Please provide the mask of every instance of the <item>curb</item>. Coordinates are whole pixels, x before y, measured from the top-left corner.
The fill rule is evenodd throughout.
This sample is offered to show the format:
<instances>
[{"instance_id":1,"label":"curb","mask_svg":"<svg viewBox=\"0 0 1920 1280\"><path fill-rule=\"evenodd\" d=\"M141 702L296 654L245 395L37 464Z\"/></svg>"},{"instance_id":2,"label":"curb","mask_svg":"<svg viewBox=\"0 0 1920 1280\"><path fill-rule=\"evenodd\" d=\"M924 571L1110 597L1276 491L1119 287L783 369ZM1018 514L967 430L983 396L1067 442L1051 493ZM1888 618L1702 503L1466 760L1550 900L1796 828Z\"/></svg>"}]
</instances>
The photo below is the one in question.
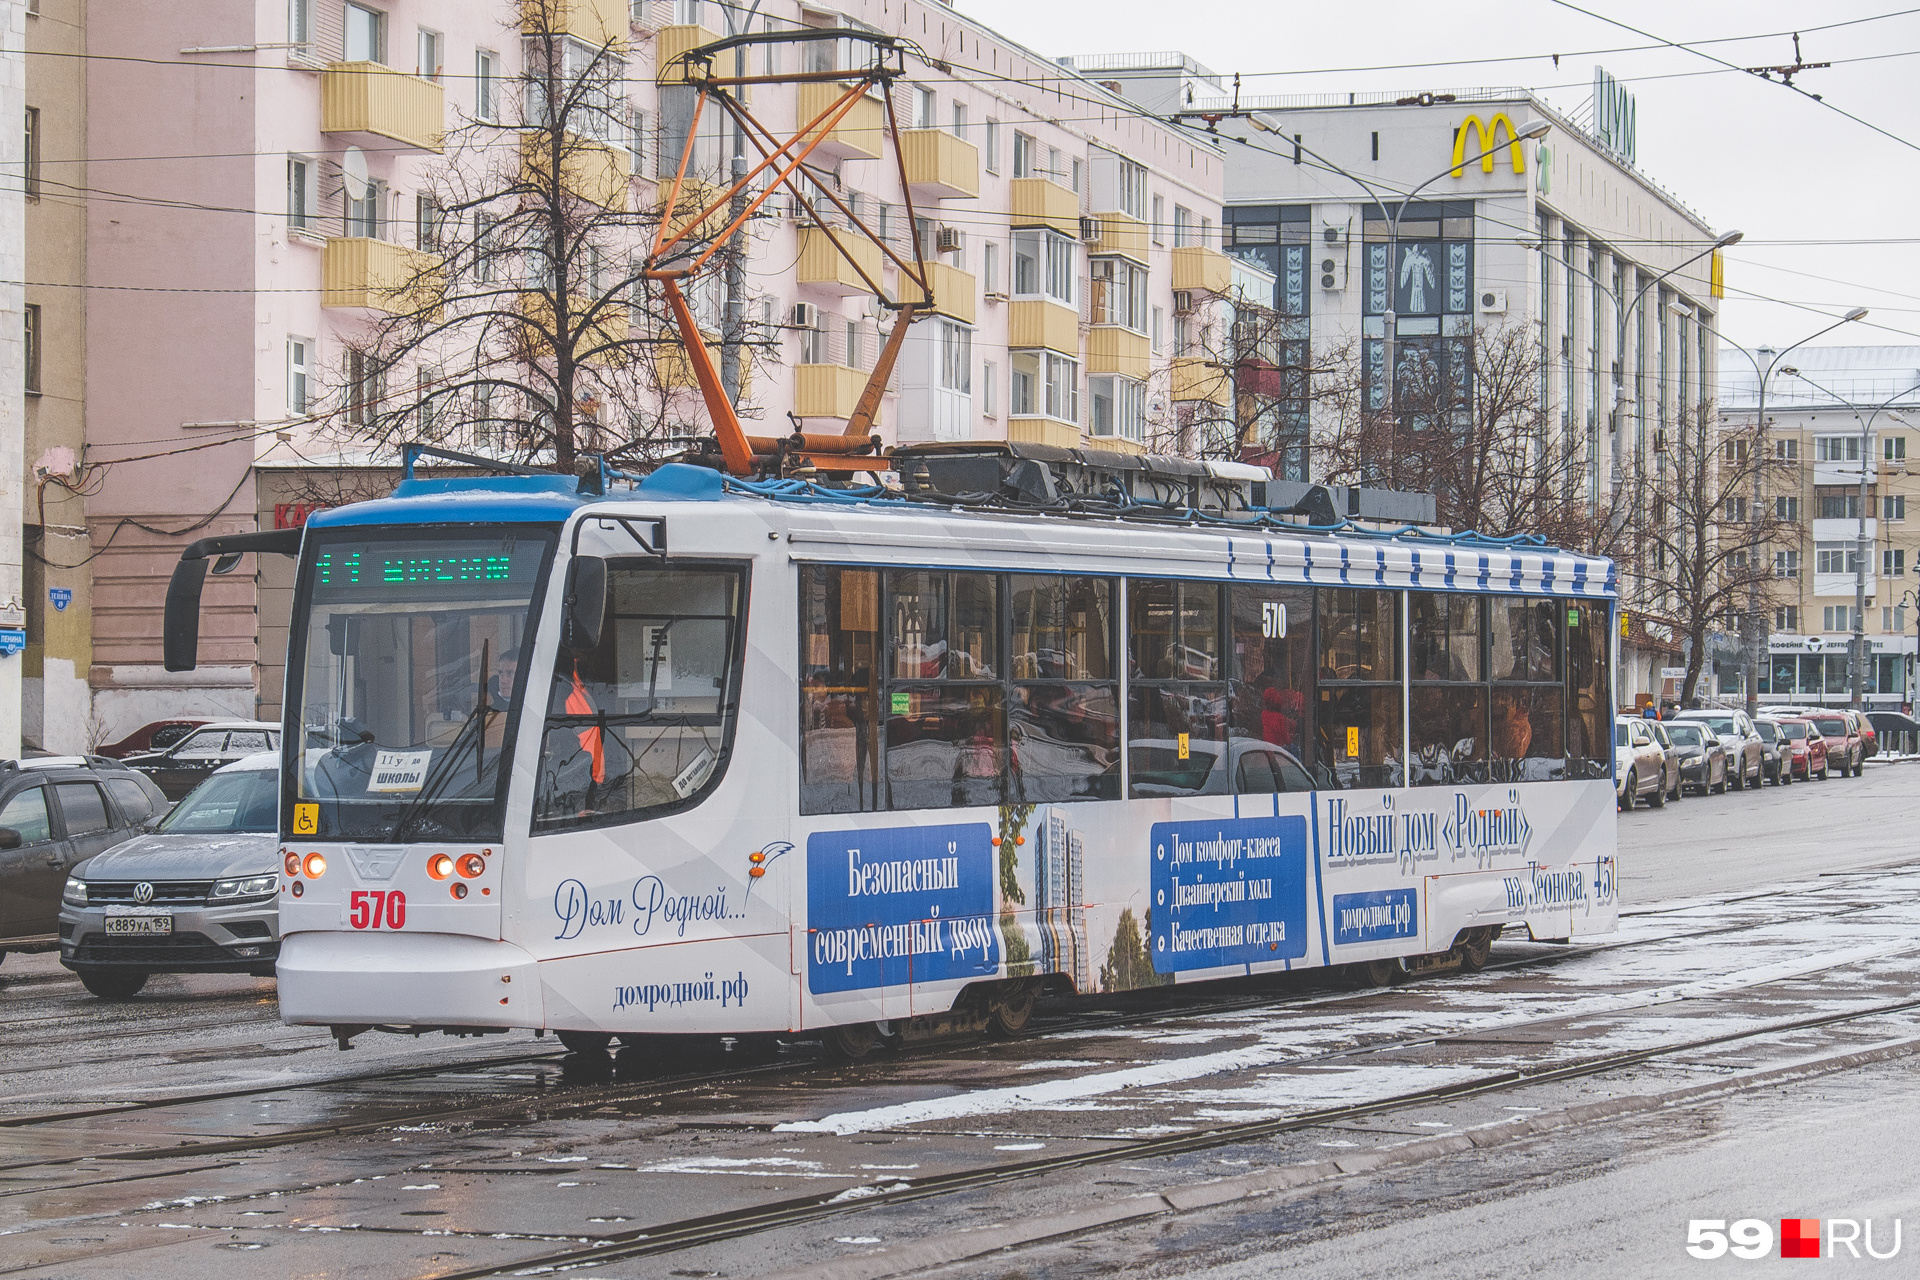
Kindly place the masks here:
<instances>
[{"instance_id":1,"label":"curb","mask_svg":"<svg viewBox=\"0 0 1920 1280\"><path fill-rule=\"evenodd\" d=\"M1073 1214L922 1239L898 1247L770 1274L761 1280L880 1280L1039 1242L1172 1213L1184 1213L1382 1169L1411 1165L1471 1150L1494 1147L1557 1130L1624 1115L1648 1112L1920 1053L1920 1035L1888 1041L1843 1054L1805 1059L1660 1093L1626 1095L1429 1139L1422 1139L1317 1163L1285 1165L1238 1177L1190 1185L1121 1200Z\"/></svg>"}]
</instances>

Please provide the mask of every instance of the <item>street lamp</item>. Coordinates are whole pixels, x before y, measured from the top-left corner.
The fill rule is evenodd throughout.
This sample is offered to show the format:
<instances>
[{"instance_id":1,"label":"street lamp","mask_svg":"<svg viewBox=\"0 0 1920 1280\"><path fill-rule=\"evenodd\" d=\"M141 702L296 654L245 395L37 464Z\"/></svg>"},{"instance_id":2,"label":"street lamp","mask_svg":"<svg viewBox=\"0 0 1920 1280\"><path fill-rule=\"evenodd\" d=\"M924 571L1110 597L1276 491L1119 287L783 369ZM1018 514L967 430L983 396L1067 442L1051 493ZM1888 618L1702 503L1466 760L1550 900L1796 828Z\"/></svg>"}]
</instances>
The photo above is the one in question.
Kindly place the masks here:
<instances>
[{"instance_id":1,"label":"street lamp","mask_svg":"<svg viewBox=\"0 0 1920 1280\"><path fill-rule=\"evenodd\" d=\"M1761 347L1759 352L1770 355L1764 366L1756 354L1722 336L1721 341L1747 358L1755 370L1757 383L1757 424L1756 443L1762 443L1766 430L1765 408L1767 383L1776 366L1786 355L1842 325L1862 319L1869 313L1866 308L1856 307L1834 322L1777 352ZM1763 633L1766 629L1760 611L1758 574L1750 574L1747 608L1749 631L1746 658L1746 711L1750 717L1758 713L1758 677ZM1755 461L1752 499L1757 517L1759 504L1764 500L1761 481L1765 469Z\"/></svg>"},{"instance_id":2,"label":"street lamp","mask_svg":"<svg viewBox=\"0 0 1920 1280\"><path fill-rule=\"evenodd\" d=\"M1914 662L1908 664L1906 684L1906 705L1910 709L1915 705L1914 690L1915 665L1920 665L1920 590L1910 589L1904 593L1896 608L1903 609L1911 603L1916 606L1916 657Z\"/></svg>"},{"instance_id":3,"label":"street lamp","mask_svg":"<svg viewBox=\"0 0 1920 1280\"><path fill-rule=\"evenodd\" d=\"M1864 622L1866 572L1871 548L1867 533L1868 485L1869 465L1872 459L1871 430L1874 420L1884 411L1893 420L1906 426L1906 421L1898 412L1889 410L1892 404L1920 389L1919 383L1891 396L1869 413L1862 424L1860 448L1860 475L1858 484L1855 583L1855 602L1849 678L1850 705L1856 711L1862 709L1864 693L1864 671L1867 651ZM1829 389L1807 377L1796 368L1782 367L1782 372L1800 379L1844 406L1854 410L1858 421L1858 408Z\"/></svg>"}]
</instances>

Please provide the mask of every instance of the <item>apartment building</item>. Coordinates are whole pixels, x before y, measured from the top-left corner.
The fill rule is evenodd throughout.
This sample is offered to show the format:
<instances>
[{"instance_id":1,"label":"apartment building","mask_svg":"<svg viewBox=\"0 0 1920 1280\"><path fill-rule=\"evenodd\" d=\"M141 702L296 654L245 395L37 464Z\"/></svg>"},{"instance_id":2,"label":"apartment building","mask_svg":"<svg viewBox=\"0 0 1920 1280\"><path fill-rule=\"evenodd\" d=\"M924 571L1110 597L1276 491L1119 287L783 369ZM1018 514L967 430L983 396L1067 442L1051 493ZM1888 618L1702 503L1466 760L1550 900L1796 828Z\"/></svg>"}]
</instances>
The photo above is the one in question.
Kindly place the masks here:
<instances>
[{"instance_id":1,"label":"apartment building","mask_svg":"<svg viewBox=\"0 0 1920 1280\"><path fill-rule=\"evenodd\" d=\"M1460 364L1469 335L1495 342L1504 330L1536 342L1543 415L1557 438L1556 466L1595 512L1607 509L1613 489L1615 430L1625 432L1621 472L1637 502L1671 483L1659 442L1683 420L1696 423L1716 384L1717 236L1705 221L1639 169L1632 100L1596 68L1595 107L1576 122L1526 89L1265 96L1233 95L1219 77L1184 54L1077 57L1073 64L1155 110L1228 135L1225 252L1256 263L1274 276L1273 308L1284 318L1283 367L1326 368L1336 352L1358 352L1370 410L1386 407L1386 315L1396 316L1395 381L1404 386ZM1618 693L1625 704L1662 689L1661 669L1678 663L1677 635L1662 598L1662 565L1623 565L1628 619ZM1318 479L1314 451L1327 429L1296 379L1297 399L1279 406L1275 469L1290 478ZM1547 134L1529 141L1517 136L1543 123Z\"/></svg>"},{"instance_id":2,"label":"apartment building","mask_svg":"<svg viewBox=\"0 0 1920 1280\"><path fill-rule=\"evenodd\" d=\"M496 124L498 148L518 147L529 33L539 23L566 36L567 58L608 50L620 60L593 175L569 174L611 207L659 210L688 135L692 95L679 54L727 34L740 10L702 1L265 0L207 8L93 0L86 25L85 154L113 157L114 200L84 204L84 308L54 359L84 361L86 451L77 478L87 535L65 559L91 558L91 591L74 587L93 719L109 735L170 713L277 716L290 570L275 558L208 581L198 671L162 670L159 622L170 568L192 538L300 523L313 508L385 490L394 460L342 438L341 426L428 394L443 369L368 369L354 362L401 280L433 263L450 218L431 197L451 164ZM1003 439L1140 451L1191 402L1226 403L1227 381L1179 343L1193 324L1227 323L1206 301L1228 290L1231 264L1218 245L1225 166L1216 143L1149 118L1112 90L931 0L846 0L838 9L775 0L760 7L753 32L877 31L912 43L892 104L904 129L899 159L882 145L885 100L869 95L814 148L811 176L903 252L917 243L932 265L934 308L913 327L882 402L878 428L886 441ZM780 198L747 231L740 409L752 430L842 431L892 322L868 284ZM663 314L642 314L639 292L618 322L642 357L619 365L645 373L654 409L622 418L614 396L578 398L589 445L703 435L705 414ZM774 133L799 129L837 90L832 81L752 87L750 108ZM755 48L751 71L850 70L859 42L826 40ZM433 416L445 444L499 447L501 406L461 395ZM732 136L703 116L685 195L707 193L731 165ZM727 301L715 274L690 291L716 346ZM898 275L873 248L843 236L881 286L898 296ZM643 242L606 245L610 273L638 259ZM517 285L537 292L540 272L527 264Z\"/></svg>"},{"instance_id":3,"label":"apartment building","mask_svg":"<svg viewBox=\"0 0 1920 1280\"><path fill-rule=\"evenodd\" d=\"M1759 680L1761 703L1849 706L1851 652L1855 622L1862 624L1870 652L1865 671L1865 705L1894 710L1911 705L1920 610L1920 480L1909 468L1920 465L1920 346L1833 346L1795 349L1777 362L1766 388L1766 445L1780 465L1766 483L1783 534L1771 552L1773 570L1766 663ZM1718 406L1722 422L1751 426L1760 408L1755 365L1743 353L1729 350L1721 355ZM1739 692L1739 668L1729 662L1716 674L1719 691ZM1865 532L1870 550L1862 567L1858 552L1862 513L1860 483L1865 465ZM1857 574L1864 567L1866 609L1856 617ZM1757 350L1761 368L1774 362L1774 351Z\"/></svg>"}]
</instances>

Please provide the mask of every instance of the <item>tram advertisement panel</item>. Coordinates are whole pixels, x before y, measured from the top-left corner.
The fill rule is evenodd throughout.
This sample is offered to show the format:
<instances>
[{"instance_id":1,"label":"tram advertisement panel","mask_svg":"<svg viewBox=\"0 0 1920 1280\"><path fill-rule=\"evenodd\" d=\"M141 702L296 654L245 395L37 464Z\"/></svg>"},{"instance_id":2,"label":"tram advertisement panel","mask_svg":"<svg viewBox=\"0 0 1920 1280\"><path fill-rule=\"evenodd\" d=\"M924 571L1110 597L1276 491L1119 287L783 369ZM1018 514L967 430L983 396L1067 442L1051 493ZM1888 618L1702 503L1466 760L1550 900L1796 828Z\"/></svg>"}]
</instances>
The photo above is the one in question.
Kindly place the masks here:
<instances>
[{"instance_id":1,"label":"tram advertisement panel","mask_svg":"<svg viewBox=\"0 0 1920 1280\"><path fill-rule=\"evenodd\" d=\"M1307 943L1307 824L1301 816L1157 823L1151 828L1152 964L1158 974L1304 957Z\"/></svg>"},{"instance_id":2,"label":"tram advertisement panel","mask_svg":"<svg viewBox=\"0 0 1920 1280\"><path fill-rule=\"evenodd\" d=\"M995 926L995 837L989 824L977 823L819 832L808 838L808 973L810 989L817 994L922 982L995 976L1000 964L999 932Z\"/></svg>"}]
</instances>

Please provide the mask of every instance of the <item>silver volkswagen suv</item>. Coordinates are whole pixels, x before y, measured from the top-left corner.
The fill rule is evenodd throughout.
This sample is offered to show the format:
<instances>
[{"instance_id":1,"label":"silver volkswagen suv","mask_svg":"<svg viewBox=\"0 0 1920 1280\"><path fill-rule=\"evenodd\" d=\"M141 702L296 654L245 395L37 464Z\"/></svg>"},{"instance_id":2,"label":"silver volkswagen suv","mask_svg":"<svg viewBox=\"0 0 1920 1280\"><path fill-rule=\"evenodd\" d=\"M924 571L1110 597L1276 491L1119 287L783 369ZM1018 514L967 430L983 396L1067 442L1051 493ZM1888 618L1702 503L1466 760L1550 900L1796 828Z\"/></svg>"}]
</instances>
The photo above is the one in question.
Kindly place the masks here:
<instances>
[{"instance_id":1,"label":"silver volkswagen suv","mask_svg":"<svg viewBox=\"0 0 1920 1280\"><path fill-rule=\"evenodd\" d=\"M277 861L278 755L261 753L219 769L180 801L154 831L99 854L72 870L63 891L59 930L61 964L77 973L88 990L101 998L122 999L138 993L153 972L240 972L272 977L279 946L277 915L278 866Z\"/></svg>"}]
</instances>

